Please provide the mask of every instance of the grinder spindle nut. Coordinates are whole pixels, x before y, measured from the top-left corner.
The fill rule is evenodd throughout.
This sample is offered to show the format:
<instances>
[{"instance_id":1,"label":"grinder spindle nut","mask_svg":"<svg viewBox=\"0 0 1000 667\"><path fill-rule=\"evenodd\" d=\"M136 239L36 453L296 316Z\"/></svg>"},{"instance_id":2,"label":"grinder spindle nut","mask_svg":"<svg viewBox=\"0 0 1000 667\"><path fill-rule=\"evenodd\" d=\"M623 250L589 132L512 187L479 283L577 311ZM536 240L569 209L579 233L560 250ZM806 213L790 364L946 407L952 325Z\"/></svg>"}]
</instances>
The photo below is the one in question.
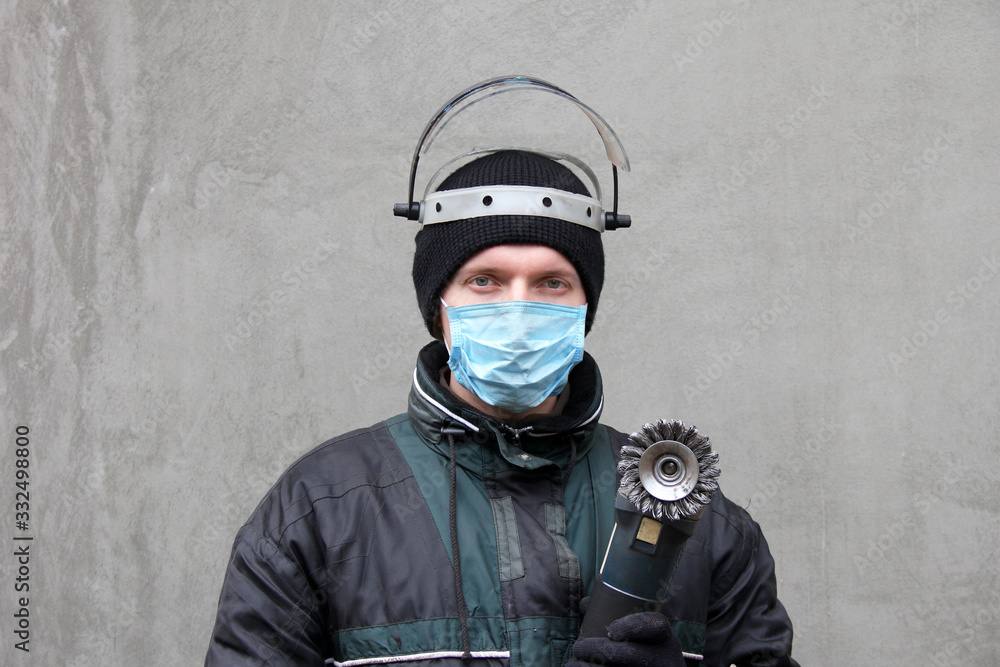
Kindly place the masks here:
<instances>
[{"instance_id":1,"label":"grinder spindle nut","mask_svg":"<svg viewBox=\"0 0 1000 667\"><path fill-rule=\"evenodd\" d=\"M663 501L675 501L685 497L694 489L698 481L699 469L697 458L692 450L678 441L664 440L653 444L644 451L640 457L638 467L639 480L646 491L656 498Z\"/></svg>"}]
</instances>

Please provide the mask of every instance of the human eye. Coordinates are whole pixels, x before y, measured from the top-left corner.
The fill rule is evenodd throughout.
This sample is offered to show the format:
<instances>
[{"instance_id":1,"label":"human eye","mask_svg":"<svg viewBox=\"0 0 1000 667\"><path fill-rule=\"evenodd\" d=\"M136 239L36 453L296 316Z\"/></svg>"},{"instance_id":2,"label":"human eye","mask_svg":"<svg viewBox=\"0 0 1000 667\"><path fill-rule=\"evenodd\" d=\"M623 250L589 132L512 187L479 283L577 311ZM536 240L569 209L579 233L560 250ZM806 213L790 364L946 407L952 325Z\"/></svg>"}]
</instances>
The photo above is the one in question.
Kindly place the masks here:
<instances>
[{"instance_id":1,"label":"human eye","mask_svg":"<svg viewBox=\"0 0 1000 667\"><path fill-rule=\"evenodd\" d=\"M487 287L491 284L491 280L487 276L480 275L472 277L469 283L477 287Z\"/></svg>"},{"instance_id":2,"label":"human eye","mask_svg":"<svg viewBox=\"0 0 1000 667\"><path fill-rule=\"evenodd\" d=\"M543 284L547 289L558 290L567 287L567 283L561 279L555 278L548 278Z\"/></svg>"}]
</instances>

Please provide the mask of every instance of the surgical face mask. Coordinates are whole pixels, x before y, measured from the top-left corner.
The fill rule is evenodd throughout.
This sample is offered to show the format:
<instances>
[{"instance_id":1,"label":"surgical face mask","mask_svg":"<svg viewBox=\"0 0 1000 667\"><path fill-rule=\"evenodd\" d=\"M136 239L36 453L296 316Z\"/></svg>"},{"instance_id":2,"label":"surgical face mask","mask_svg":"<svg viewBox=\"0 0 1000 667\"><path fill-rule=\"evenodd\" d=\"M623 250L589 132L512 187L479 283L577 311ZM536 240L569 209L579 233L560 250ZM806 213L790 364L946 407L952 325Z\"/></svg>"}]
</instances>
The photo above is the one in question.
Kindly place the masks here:
<instances>
[{"instance_id":1,"label":"surgical face mask","mask_svg":"<svg viewBox=\"0 0 1000 667\"><path fill-rule=\"evenodd\" d=\"M453 307L445 304L450 330L450 354L448 365L458 382L488 404L516 414L525 412L564 390L571 369L582 359L586 313L586 305L575 307L541 302L519 301L495 302Z\"/></svg>"}]
</instances>

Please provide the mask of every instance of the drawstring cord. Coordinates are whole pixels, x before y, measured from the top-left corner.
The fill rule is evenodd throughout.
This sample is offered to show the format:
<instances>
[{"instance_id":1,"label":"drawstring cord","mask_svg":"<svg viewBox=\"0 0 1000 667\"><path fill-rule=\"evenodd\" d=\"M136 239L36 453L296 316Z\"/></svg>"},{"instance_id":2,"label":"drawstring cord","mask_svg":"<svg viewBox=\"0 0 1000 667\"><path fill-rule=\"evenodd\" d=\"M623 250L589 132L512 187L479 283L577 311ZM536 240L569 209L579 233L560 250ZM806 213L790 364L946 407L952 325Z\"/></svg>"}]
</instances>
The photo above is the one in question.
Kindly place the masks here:
<instances>
[{"instance_id":1,"label":"drawstring cord","mask_svg":"<svg viewBox=\"0 0 1000 667\"><path fill-rule=\"evenodd\" d=\"M450 536L453 558L453 567L456 589L456 602L458 609L461 632L463 660L470 660L471 656L467 617L468 613L463 591L457 531L457 474L456 451L454 436L455 431L463 432L457 429L446 428L441 430L448 436L449 448L450 489L449 506Z\"/></svg>"}]
</instances>

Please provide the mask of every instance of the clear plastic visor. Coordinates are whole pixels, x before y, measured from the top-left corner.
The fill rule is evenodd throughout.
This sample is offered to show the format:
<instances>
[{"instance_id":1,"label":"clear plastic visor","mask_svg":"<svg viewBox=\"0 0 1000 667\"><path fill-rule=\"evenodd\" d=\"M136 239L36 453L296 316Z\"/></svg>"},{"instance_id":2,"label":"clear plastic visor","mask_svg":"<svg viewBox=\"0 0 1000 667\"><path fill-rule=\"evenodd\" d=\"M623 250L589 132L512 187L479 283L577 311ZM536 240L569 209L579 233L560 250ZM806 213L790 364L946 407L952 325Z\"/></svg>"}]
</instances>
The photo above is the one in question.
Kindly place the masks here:
<instances>
[{"instance_id":1,"label":"clear plastic visor","mask_svg":"<svg viewBox=\"0 0 1000 667\"><path fill-rule=\"evenodd\" d=\"M628 172L630 168L628 157L620 140L608 123L595 111L569 93L554 85L541 80L523 76L508 76L479 83L460 93L439 109L425 128L414 154L415 159L426 153L437 136L454 117L474 105L493 96L514 91L537 90L557 95L574 103L591 121L601 136L608 159L616 166Z\"/></svg>"},{"instance_id":2,"label":"clear plastic visor","mask_svg":"<svg viewBox=\"0 0 1000 667\"><path fill-rule=\"evenodd\" d=\"M612 128L598 113L566 91L550 83L537 79L520 75L502 77L481 82L458 94L441 107L426 126L415 149L411 166L409 189L409 202L414 202L413 198L417 167L420 157L428 151L434 140L449 122L459 114L477 103L499 94L526 90L547 92L571 101L590 119L600 135L608 158L613 165L627 172L630 168L628 157L620 140Z\"/></svg>"}]
</instances>

